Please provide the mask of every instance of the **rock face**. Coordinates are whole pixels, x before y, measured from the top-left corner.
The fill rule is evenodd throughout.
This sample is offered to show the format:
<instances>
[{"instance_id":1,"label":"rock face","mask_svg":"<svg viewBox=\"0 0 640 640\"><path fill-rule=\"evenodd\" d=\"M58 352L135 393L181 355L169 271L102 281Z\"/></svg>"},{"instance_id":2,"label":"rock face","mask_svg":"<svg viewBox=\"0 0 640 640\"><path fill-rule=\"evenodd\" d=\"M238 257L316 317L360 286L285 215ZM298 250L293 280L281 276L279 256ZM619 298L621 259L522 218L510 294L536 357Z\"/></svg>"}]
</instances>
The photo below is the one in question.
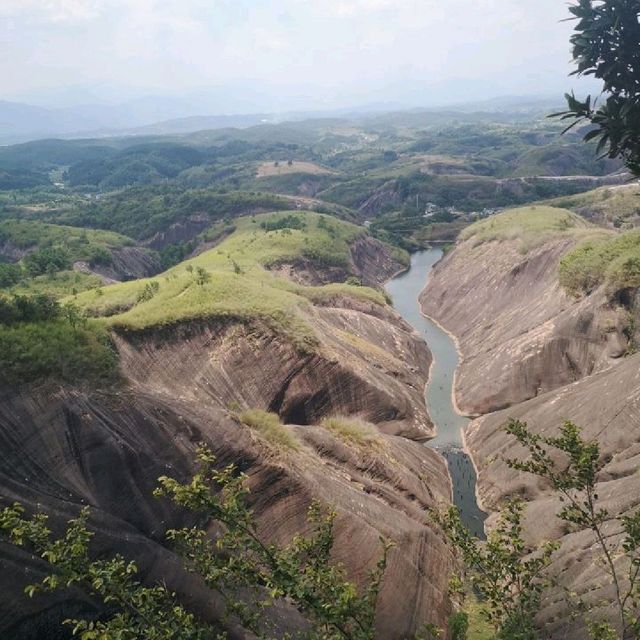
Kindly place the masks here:
<instances>
[{"instance_id":1,"label":"rock face","mask_svg":"<svg viewBox=\"0 0 640 640\"><path fill-rule=\"evenodd\" d=\"M473 238L461 243L438 264L421 298L423 310L456 336L462 357L455 383L456 398L461 409L471 414L485 414L471 422L465 433L466 446L478 471L477 495L482 508L492 514L486 524L490 529L504 499L517 496L527 501L524 535L533 543L559 539L561 546L551 570L561 586L547 593L539 618L545 637L583 640L588 632L567 614L567 602L562 587L576 593L594 608L593 619L610 614L601 604L613 597L612 588L607 585L591 531L569 531L555 515L562 506L545 483L531 475L509 469L503 458L516 458L524 453L503 428L511 417L525 421L534 432L553 436L567 418L583 428L585 437L599 441L606 464L599 478L598 494L612 518L636 510L640 504L640 478L636 472L640 463L640 355L624 357L629 347L627 335L634 305L630 291L611 299L602 288L581 299L570 298L558 284L558 263L574 243L570 237L548 236L524 254L518 241L474 243ZM605 527L611 542L621 535L613 519Z\"/></svg>"},{"instance_id":2,"label":"rock face","mask_svg":"<svg viewBox=\"0 0 640 640\"><path fill-rule=\"evenodd\" d=\"M450 482L443 458L416 441L434 433L424 405L423 391L431 358L421 338L388 307L338 298L309 310L306 319L318 335L319 347L312 353L301 353L279 334L258 323L200 323L116 337L126 387L102 392L70 388L3 389L0 401L0 484L4 501L18 501L51 514L54 529L76 514L80 505L90 504L97 552L120 552L139 561L144 581L163 580L210 620L220 620L221 603L180 567L179 561L163 541L163 530L185 521L185 515L150 496L158 476L167 474L185 478L191 473L195 447L201 440L210 444L222 466L232 462L249 475L252 505L266 538L284 542L306 528L306 512L313 498L333 504L338 512L334 558L346 565L350 577L362 583L379 558L379 535L396 541L382 589L378 620L378 638L388 640L406 638L427 621L444 626L451 610L447 580L454 561L440 536L426 524L428 507L450 499ZM0 637L57 639L65 637L58 623L69 616L96 613L95 605L77 592L25 600L22 588L42 575L43 565L16 548L0 543ZM237 419L235 412L245 407L277 411L301 445L298 451L276 449ZM323 415L358 415L379 425L379 441L366 447L345 443L317 425ZM296 616L282 615L282 635L297 628ZM229 628L231 638L246 638L242 629Z\"/></svg>"},{"instance_id":3,"label":"rock face","mask_svg":"<svg viewBox=\"0 0 640 640\"><path fill-rule=\"evenodd\" d=\"M407 266L401 262L393 254L391 247L367 235L362 235L353 242L350 248L350 254L349 263L343 267L317 267L311 260L299 259L292 263L284 261L268 267L271 271L304 285L320 285L335 282L343 282L350 276L359 277L365 286L379 286Z\"/></svg>"},{"instance_id":4,"label":"rock face","mask_svg":"<svg viewBox=\"0 0 640 640\"><path fill-rule=\"evenodd\" d=\"M461 243L437 265L421 297L423 311L456 336L462 359L456 377L455 389L458 405L465 414L477 415L505 408L575 381L611 365L627 351L628 341L625 332L629 322L629 311L621 304L609 301L602 290L580 300L572 299L558 284L558 265L561 258L573 245L573 239L565 237L552 238L523 254L517 241L496 241L474 244L474 238Z\"/></svg>"},{"instance_id":5,"label":"rock face","mask_svg":"<svg viewBox=\"0 0 640 640\"><path fill-rule=\"evenodd\" d=\"M598 441L606 462L597 491L603 507L615 516L637 510L640 506L640 477L637 472L640 465L640 354L625 359L618 365L557 390L552 391L509 409L479 418L471 423L467 432L466 443L479 472L478 493L484 507L494 511L505 497L519 495L529 501L525 531L532 542L557 539L563 544L551 571L560 578L560 584L576 592L596 608L593 617L597 620L599 603L613 596L611 588L603 588L603 566L596 560L593 534L588 531L568 533L554 515L562 506L551 494L548 488L532 476L510 470L500 459L517 457L523 453L502 428L511 416L526 422L535 433L554 435L566 418L582 427L584 437ZM586 631L568 620L564 598L560 590L554 590L546 600L539 618L550 638L566 638L578 640L587 637ZM604 528L614 541L621 531L611 520Z\"/></svg>"}]
</instances>

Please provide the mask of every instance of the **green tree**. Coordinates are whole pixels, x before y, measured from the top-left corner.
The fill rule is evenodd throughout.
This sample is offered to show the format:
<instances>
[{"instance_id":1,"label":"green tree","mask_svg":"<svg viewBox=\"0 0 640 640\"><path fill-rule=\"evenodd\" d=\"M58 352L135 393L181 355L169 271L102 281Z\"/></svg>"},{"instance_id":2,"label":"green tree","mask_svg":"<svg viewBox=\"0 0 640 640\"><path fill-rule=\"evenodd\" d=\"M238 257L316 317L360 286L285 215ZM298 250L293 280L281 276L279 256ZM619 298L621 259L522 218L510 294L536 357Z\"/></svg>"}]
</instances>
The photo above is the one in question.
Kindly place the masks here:
<instances>
[{"instance_id":1,"label":"green tree","mask_svg":"<svg viewBox=\"0 0 640 640\"><path fill-rule=\"evenodd\" d=\"M347 579L344 567L330 563L335 513L314 502L309 510L310 536L297 535L286 547L265 542L259 534L256 520L247 505L246 477L230 465L220 470L215 466L215 458L205 446L198 450L199 470L186 484L169 477L160 477L156 495L198 515L201 525L169 530L166 537L182 558L187 569L201 576L207 586L221 595L226 603L228 616L261 639L276 638L267 612L277 604L295 607L309 624L304 636L310 640L373 640L377 599L386 566L390 544L382 540L382 553L362 592ZM146 587L136 578L137 565L119 556L107 560L91 558L90 543L93 535L88 528L89 511L85 509L69 525L63 537L54 538L43 513L27 517L22 506L15 504L0 511L0 529L13 544L29 548L31 552L49 563L52 572L40 582L25 588L28 595L77 586L116 610L110 618L98 621L70 620L66 622L82 640L212 640L225 637L219 629L203 623L183 606L165 585Z\"/></svg>"},{"instance_id":2,"label":"green tree","mask_svg":"<svg viewBox=\"0 0 640 640\"><path fill-rule=\"evenodd\" d=\"M597 443L583 439L580 428L568 421L563 424L558 435L547 437L534 434L523 421L511 420L505 429L527 452L526 458L504 460L511 468L543 478L558 495L563 505L557 516L572 530L592 531L597 555L614 590L614 598L610 605L612 623L606 620L594 619L587 603L579 600L570 602L571 614L582 616L593 640L632 640L640 637L640 510L630 515L614 516L600 506L597 485L604 463ZM474 538L462 523L456 508L433 515L449 540L461 554L469 571L471 584L484 602L483 615L496 627L497 637L503 640L531 640L538 637L534 619L545 590L553 582L560 582L558 577L548 575L548 568L558 547L556 543L547 543L534 550L524 543L522 521L523 503L510 500L501 512L499 522L491 531L486 543ZM622 534L616 537L605 533L605 523L615 519Z\"/></svg>"},{"instance_id":3,"label":"green tree","mask_svg":"<svg viewBox=\"0 0 640 640\"><path fill-rule=\"evenodd\" d=\"M522 536L523 503L512 499L504 508L496 525L489 534L486 542L476 539L463 523L457 507L451 507L442 512L434 511L433 518L442 528L450 542L460 554L467 571L466 577L471 586L484 603L482 614L494 628L498 637L507 640L534 640L538 637L534 622L535 616L539 610L542 595L549 582L545 572L557 547L555 543L546 543L536 550L525 544ZM464 593L462 580L454 580L452 586L463 597Z\"/></svg>"},{"instance_id":4,"label":"green tree","mask_svg":"<svg viewBox=\"0 0 640 640\"><path fill-rule=\"evenodd\" d=\"M580 123L589 123L594 126L584 137L585 141L598 140L598 151L611 158L621 158L633 174L640 175L640 7L638 0L577 0L569 9L573 19L577 21L571 41L576 68L572 75L592 76L603 82L604 101L599 105L589 95L583 102L571 94L566 94L568 110L554 115L572 121L567 130Z\"/></svg>"}]
</instances>

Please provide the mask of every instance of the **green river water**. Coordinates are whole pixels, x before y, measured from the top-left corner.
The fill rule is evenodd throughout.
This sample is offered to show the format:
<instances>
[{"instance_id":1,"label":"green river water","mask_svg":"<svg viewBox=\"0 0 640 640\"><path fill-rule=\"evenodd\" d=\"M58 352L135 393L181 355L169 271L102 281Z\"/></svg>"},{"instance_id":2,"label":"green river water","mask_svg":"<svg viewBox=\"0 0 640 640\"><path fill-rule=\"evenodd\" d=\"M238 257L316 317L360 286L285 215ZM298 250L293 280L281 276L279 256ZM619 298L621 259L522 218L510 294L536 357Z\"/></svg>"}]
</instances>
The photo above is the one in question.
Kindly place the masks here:
<instances>
[{"instance_id":1,"label":"green river water","mask_svg":"<svg viewBox=\"0 0 640 640\"><path fill-rule=\"evenodd\" d=\"M420 334L426 342L433 356L433 361L426 390L426 401L428 410L437 430L437 436L428 442L427 446L437 449L447 460L452 481L454 503L460 508L463 520L473 533L480 537L484 537L483 523L487 515L479 509L476 499L476 474L470 459L462 447L462 432L470 420L456 412L453 401L453 381L459 358L455 343L450 336L436 324L421 313L418 301L418 297L424 288L432 268L442 257L441 249L429 249L412 254L410 269L390 281L385 288L392 297L396 309Z\"/></svg>"}]
</instances>

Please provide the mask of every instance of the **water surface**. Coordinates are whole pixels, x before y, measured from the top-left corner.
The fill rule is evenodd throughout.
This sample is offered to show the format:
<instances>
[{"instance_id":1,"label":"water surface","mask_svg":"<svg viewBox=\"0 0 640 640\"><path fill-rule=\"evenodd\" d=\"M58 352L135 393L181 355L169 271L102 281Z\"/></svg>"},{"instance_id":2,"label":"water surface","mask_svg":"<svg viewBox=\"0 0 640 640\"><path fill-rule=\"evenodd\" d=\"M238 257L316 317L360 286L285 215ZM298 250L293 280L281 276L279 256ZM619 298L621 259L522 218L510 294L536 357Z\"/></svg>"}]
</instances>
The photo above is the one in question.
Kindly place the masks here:
<instances>
[{"instance_id":1,"label":"water surface","mask_svg":"<svg viewBox=\"0 0 640 640\"><path fill-rule=\"evenodd\" d=\"M443 255L441 249L429 249L412 254L410 269L392 280L386 286L386 290L392 296L395 309L424 337L433 356L433 361L426 390L426 401L429 414L437 430L437 435L427 445L440 451L447 460L452 480L454 503L460 508L463 520L474 534L484 537L483 523L487 515L478 508L475 494L476 474L470 459L462 449L462 431L470 421L455 410L453 399L453 381L459 358L455 343L451 337L436 324L421 313L418 298L424 287L431 270Z\"/></svg>"}]
</instances>

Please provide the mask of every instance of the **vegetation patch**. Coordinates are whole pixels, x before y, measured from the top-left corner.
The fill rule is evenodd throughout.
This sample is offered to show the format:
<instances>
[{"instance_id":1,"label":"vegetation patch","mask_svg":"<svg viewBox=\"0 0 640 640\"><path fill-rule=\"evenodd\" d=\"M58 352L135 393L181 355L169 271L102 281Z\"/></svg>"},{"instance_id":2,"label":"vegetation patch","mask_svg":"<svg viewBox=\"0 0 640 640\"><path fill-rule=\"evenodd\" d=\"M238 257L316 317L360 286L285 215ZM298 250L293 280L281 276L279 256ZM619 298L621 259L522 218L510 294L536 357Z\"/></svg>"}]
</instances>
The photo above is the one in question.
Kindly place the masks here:
<instances>
[{"instance_id":1,"label":"vegetation patch","mask_svg":"<svg viewBox=\"0 0 640 640\"><path fill-rule=\"evenodd\" d=\"M631 231L625 234L589 240L580 244L562 259L559 269L560 284L573 294L589 293L601 284L605 284L612 293L627 288L640 286L640 231Z\"/></svg>"},{"instance_id":2,"label":"vegetation patch","mask_svg":"<svg viewBox=\"0 0 640 640\"><path fill-rule=\"evenodd\" d=\"M605 187L574 195L562 197L547 201L543 204L570 209L589 219L618 228L624 228L638 225L640 221L640 188L636 184Z\"/></svg>"},{"instance_id":3,"label":"vegetation patch","mask_svg":"<svg viewBox=\"0 0 640 640\"><path fill-rule=\"evenodd\" d=\"M245 424L258 432L271 444L282 449L299 449L299 443L291 432L282 424L278 415L260 410L255 409L253 410L248 410L240 414L239 418Z\"/></svg>"},{"instance_id":4,"label":"vegetation patch","mask_svg":"<svg viewBox=\"0 0 640 640\"><path fill-rule=\"evenodd\" d=\"M329 174L334 172L313 162L299 161L287 160L289 161L280 161L264 162L258 167L257 174L257 178L297 173L302 173L316 175Z\"/></svg>"},{"instance_id":5,"label":"vegetation patch","mask_svg":"<svg viewBox=\"0 0 640 640\"><path fill-rule=\"evenodd\" d=\"M531 206L508 210L475 223L462 231L459 237L463 240L473 239L476 244L493 241L520 240L526 240L532 237L547 237L564 234L568 235L590 228L589 223L571 211L545 206Z\"/></svg>"},{"instance_id":6,"label":"vegetation patch","mask_svg":"<svg viewBox=\"0 0 640 640\"><path fill-rule=\"evenodd\" d=\"M326 418L321 422L321 426L343 441L362 447L375 445L380 442L380 437L375 427L369 423L357 418L349 418L338 416Z\"/></svg>"},{"instance_id":7,"label":"vegetation patch","mask_svg":"<svg viewBox=\"0 0 640 640\"><path fill-rule=\"evenodd\" d=\"M120 331L142 330L155 326L165 326L192 319L231 318L245 322L262 321L277 332L287 335L300 350L309 351L316 343L315 334L304 318L313 303L323 304L340 297L350 297L377 304L385 304L383 294L368 288L337 284L320 287L307 287L276 276L265 267L278 261L299 259L314 254L317 267L348 261L350 243L364 231L356 226L310 212L291 212L284 214L272 213L238 219L234 232L216 247L153 278L121 283L78 294L77 302L91 316L104 318L103 322ZM294 218L305 223L304 229L280 228L269 230L274 224Z\"/></svg>"}]
</instances>

